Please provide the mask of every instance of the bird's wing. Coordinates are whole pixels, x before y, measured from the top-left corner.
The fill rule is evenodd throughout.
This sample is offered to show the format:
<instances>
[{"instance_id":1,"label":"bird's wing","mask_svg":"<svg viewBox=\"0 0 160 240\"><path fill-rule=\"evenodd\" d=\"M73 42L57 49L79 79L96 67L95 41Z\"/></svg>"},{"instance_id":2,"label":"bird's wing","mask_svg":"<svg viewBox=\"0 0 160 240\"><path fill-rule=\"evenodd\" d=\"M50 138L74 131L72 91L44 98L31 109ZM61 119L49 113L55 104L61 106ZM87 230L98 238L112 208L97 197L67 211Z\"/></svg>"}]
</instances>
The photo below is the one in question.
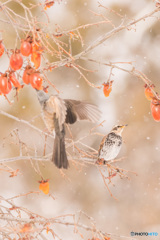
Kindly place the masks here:
<instances>
[{"instance_id":1,"label":"bird's wing","mask_svg":"<svg viewBox=\"0 0 160 240\"><path fill-rule=\"evenodd\" d=\"M60 128L60 132L62 129L62 127L65 122L67 110L63 99L62 99L57 96L50 96L50 97L46 102L46 107L48 112L52 114L53 112L53 117L55 114L56 119L58 119L59 126Z\"/></svg>"},{"instance_id":2,"label":"bird's wing","mask_svg":"<svg viewBox=\"0 0 160 240\"><path fill-rule=\"evenodd\" d=\"M77 120L77 115L74 109L73 102L67 99L63 101L65 101L65 103L67 110L66 119L66 123L72 124L76 122Z\"/></svg>"},{"instance_id":3,"label":"bird's wing","mask_svg":"<svg viewBox=\"0 0 160 240\"><path fill-rule=\"evenodd\" d=\"M105 136L103 137L98 150L98 157L99 157L102 150L107 137L108 136Z\"/></svg>"},{"instance_id":4,"label":"bird's wing","mask_svg":"<svg viewBox=\"0 0 160 240\"><path fill-rule=\"evenodd\" d=\"M92 104L75 100L66 99L64 100L67 108L66 123L70 123L71 124L75 122L77 120L88 120L92 122L96 122L100 119L101 113L97 106L96 106Z\"/></svg>"}]
</instances>

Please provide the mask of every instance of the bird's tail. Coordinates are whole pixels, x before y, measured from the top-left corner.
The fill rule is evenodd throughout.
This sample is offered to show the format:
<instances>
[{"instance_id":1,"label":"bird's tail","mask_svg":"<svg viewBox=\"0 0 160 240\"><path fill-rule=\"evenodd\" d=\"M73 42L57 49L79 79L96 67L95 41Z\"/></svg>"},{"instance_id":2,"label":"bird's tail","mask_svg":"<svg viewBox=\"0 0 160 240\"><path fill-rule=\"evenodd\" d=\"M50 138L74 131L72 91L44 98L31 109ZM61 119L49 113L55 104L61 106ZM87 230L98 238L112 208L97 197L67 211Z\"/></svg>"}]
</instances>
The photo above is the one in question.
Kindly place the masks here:
<instances>
[{"instance_id":1,"label":"bird's tail","mask_svg":"<svg viewBox=\"0 0 160 240\"><path fill-rule=\"evenodd\" d=\"M65 141L64 136L62 137L55 135L55 138L53 150L52 160L54 163L58 168L62 168L67 169L69 167L69 163L67 157L65 146Z\"/></svg>"}]
</instances>

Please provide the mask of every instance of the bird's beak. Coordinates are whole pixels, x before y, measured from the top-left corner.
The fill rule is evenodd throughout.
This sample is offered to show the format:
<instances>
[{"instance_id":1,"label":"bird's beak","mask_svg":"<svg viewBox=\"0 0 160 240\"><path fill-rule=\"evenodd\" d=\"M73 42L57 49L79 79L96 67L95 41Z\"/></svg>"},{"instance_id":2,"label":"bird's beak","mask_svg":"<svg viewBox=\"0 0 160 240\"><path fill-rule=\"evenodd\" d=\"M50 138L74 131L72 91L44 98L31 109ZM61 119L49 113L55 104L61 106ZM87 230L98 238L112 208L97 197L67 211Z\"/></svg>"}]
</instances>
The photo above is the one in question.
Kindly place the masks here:
<instances>
[{"instance_id":1,"label":"bird's beak","mask_svg":"<svg viewBox=\"0 0 160 240\"><path fill-rule=\"evenodd\" d=\"M123 128L129 125L127 124L123 125L120 127Z\"/></svg>"}]
</instances>

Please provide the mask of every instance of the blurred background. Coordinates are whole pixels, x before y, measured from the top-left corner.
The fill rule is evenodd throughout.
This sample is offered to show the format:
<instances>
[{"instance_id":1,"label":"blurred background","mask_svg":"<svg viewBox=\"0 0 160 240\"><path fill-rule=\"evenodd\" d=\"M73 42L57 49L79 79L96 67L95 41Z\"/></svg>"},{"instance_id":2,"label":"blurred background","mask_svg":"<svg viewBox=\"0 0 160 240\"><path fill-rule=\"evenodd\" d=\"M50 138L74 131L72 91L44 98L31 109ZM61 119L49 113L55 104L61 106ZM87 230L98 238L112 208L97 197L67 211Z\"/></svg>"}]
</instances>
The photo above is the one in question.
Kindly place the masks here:
<instances>
[{"instance_id":1,"label":"blurred background","mask_svg":"<svg viewBox=\"0 0 160 240\"><path fill-rule=\"evenodd\" d=\"M114 82L112 92L107 99L103 94L103 90L90 87L79 74L72 68L61 67L47 73L48 78L60 91L60 97L65 98L78 99L88 101L98 105L102 112L102 116L99 123L105 120L104 124L95 130L102 135L89 136L83 141L97 150L103 135L108 133L115 124L128 124L124 131L123 136L124 141L122 149L118 157L126 157L123 161L117 164L120 167L137 173L139 176L129 173L130 180L113 177L114 186L109 185L110 189L118 201L114 200L110 195L97 168L93 165L87 165L77 168L71 163L69 169L65 172L65 178L51 162L37 163L33 161L34 166L38 165L44 179L50 179L50 193L54 196L55 200L43 193L15 199L16 204L46 217L53 217L66 214L74 214L80 210L93 217L98 228L107 233L130 237L130 232L156 232L160 233L160 224L159 220L160 210L160 157L159 123L153 120L150 109L150 103L144 96L144 82L122 71L115 69L111 78ZM156 85L156 91L160 93L159 69L160 55L160 23L155 16L159 16L158 12L156 15L138 23L130 29L121 31L90 52L86 57L102 62L133 62L133 66L144 73ZM57 2L46 11L50 19L49 26L50 31L54 32L58 25L64 32L82 25L102 20L101 16L96 16L93 12L103 15L118 27L122 20L119 16L102 7L98 7L99 3L95 0L68 0ZM0 115L1 133L0 137L1 143L0 159L19 156L19 143L13 130L18 128L18 136L28 149L24 153L42 155L45 142L44 136L23 124ZM11 105L1 96L1 110L32 123L44 131L45 126L40 116L41 110L35 91L31 86L25 86L19 93L18 102L14 90L8 95ZM8 198L31 191L38 191L40 177L35 171L29 160L6 163L8 167L21 170L17 177L10 178L8 173L1 171L0 191L2 196ZM151 0L120 0L104 0L99 2L107 8L111 9L124 16L128 22L138 18L155 9L155 3ZM80 30L82 36L84 40L84 48L79 42L73 41L72 55L78 54L100 36L113 28L110 24L104 24ZM110 72L110 67L86 61L79 60L79 64L94 72L84 72L86 78L97 86L101 86L108 79ZM6 48L14 48L16 35L15 30L11 25L0 21L1 36ZM85 122L80 122L71 127L72 134L75 141L84 136L89 134L90 129L96 125ZM62 239L81 239L79 235L74 234L69 227L60 228L57 224L54 229ZM0 71L4 72L8 67L9 63L7 56L3 55L0 59ZM36 8L31 12L42 21L46 21L46 15ZM53 140L48 138L47 153L51 153L53 145ZM11 3L9 7L21 14L22 9ZM93 237L88 231L84 236L84 240ZM119 64L122 68L131 69L128 64ZM48 94L57 93L51 86ZM1 11L0 19L6 19ZM50 56L43 54L50 61ZM35 5L37 1L29 1ZM21 1L27 5L28 1ZM49 233L46 238L51 239ZM115 235L112 239L119 239ZM138 237L144 240L145 237Z\"/></svg>"}]
</instances>

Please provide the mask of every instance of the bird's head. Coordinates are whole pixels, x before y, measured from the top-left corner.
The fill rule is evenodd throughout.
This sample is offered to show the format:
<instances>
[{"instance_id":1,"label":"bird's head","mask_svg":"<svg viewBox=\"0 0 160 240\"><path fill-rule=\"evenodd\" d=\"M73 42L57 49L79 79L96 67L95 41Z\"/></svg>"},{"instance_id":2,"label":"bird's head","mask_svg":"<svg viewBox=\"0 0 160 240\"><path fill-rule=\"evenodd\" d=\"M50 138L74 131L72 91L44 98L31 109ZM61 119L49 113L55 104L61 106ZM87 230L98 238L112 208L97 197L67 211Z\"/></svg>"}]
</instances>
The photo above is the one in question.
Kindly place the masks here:
<instances>
[{"instance_id":1,"label":"bird's head","mask_svg":"<svg viewBox=\"0 0 160 240\"><path fill-rule=\"evenodd\" d=\"M125 126L126 128L127 124L123 125L116 125L112 130L112 132L117 133L115 134L121 135L124 128Z\"/></svg>"},{"instance_id":2,"label":"bird's head","mask_svg":"<svg viewBox=\"0 0 160 240\"><path fill-rule=\"evenodd\" d=\"M42 104L49 99L49 96L42 90L36 90L37 92L38 99L40 103L41 104Z\"/></svg>"}]
</instances>

